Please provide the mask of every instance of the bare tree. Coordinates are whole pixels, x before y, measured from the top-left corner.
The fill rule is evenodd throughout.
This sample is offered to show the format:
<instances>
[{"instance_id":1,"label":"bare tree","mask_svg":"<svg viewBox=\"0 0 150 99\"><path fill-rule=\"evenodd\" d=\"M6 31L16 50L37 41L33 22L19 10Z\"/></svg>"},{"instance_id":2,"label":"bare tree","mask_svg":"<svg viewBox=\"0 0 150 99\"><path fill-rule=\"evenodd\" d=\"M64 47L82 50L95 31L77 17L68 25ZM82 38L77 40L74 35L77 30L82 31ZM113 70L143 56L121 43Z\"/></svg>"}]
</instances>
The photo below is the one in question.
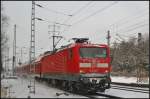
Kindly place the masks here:
<instances>
[{"instance_id":1,"label":"bare tree","mask_svg":"<svg viewBox=\"0 0 150 99\"><path fill-rule=\"evenodd\" d=\"M0 58L1 56L0 61L0 70L4 69L3 68L2 64L3 66L3 61L2 61L4 54L4 52L6 48L8 45L7 46L8 38L6 34L8 26L9 25L8 22L9 19L8 16L7 17L5 13L4 12L4 8L2 3L1 8L1 28L0 39L1 37L0 44Z\"/></svg>"},{"instance_id":2,"label":"bare tree","mask_svg":"<svg viewBox=\"0 0 150 99\"><path fill-rule=\"evenodd\" d=\"M144 36L146 37L142 39L140 47L138 46L137 39L135 38L131 38L127 41L123 41L120 43L114 43L112 49L111 47L111 52L113 55L113 59L112 64L113 68L113 72L117 74L122 74L126 76L127 76L129 75L127 74L134 76L132 75L137 76L139 82L141 77L142 78L146 76L148 76L148 68L145 66L149 65L149 36Z\"/></svg>"}]
</instances>

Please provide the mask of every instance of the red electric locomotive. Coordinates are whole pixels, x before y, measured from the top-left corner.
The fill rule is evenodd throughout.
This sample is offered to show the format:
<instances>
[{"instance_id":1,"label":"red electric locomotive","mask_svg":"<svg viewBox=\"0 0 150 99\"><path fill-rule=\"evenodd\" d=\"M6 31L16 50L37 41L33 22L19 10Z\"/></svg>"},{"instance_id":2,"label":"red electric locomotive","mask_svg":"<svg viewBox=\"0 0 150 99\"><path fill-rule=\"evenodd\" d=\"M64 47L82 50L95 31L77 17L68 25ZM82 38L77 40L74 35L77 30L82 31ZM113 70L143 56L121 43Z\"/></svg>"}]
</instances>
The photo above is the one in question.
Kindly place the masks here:
<instances>
[{"instance_id":1,"label":"red electric locomotive","mask_svg":"<svg viewBox=\"0 0 150 99\"><path fill-rule=\"evenodd\" d=\"M47 53L31 64L33 65L31 69L35 67L35 72L33 71L34 74L36 74L35 77L38 81L40 79L42 80L46 80L54 85L58 85L71 91L76 91L80 90L88 92L105 91L105 89L111 88L110 87L110 81L111 83L110 74L111 70L110 59L110 50L108 46L104 44L92 44L88 42L88 39L84 38L74 38L75 42L75 43L62 47L56 51Z\"/></svg>"}]
</instances>

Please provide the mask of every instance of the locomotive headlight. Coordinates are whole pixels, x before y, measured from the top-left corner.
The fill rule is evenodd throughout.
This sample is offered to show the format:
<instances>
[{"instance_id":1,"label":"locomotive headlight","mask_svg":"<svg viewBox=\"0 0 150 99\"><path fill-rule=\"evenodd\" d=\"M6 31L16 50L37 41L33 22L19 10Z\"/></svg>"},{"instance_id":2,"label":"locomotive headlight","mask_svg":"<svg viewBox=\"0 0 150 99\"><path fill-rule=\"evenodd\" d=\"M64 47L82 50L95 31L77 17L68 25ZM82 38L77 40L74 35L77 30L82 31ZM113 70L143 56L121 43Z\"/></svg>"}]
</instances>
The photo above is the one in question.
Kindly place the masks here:
<instances>
[{"instance_id":1,"label":"locomotive headlight","mask_svg":"<svg viewBox=\"0 0 150 99\"><path fill-rule=\"evenodd\" d=\"M80 73L84 73L84 71L80 70Z\"/></svg>"},{"instance_id":2,"label":"locomotive headlight","mask_svg":"<svg viewBox=\"0 0 150 99\"><path fill-rule=\"evenodd\" d=\"M109 70L105 70L105 73L109 72L107 71Z\"/></svg>"},{"instance_id":3,"label":"locomotive headlight","mask_svg":"<svg viewBox=\"0 0 150 99\"><path fill-rule=\"evenodd\" d=\"M97 63L97 67L106 67L104 68L108 67L108 63Z\"/></svg>"},{"instance_id":4,"label":"locomotive headlight","mask_svg":"<svg viewBox=\"0 0 150 99\"><path fill-rule=\"evenodd\" d=\"M80 67L91 67L91 63L80 63Z\"/></svg>"}]
</instances>

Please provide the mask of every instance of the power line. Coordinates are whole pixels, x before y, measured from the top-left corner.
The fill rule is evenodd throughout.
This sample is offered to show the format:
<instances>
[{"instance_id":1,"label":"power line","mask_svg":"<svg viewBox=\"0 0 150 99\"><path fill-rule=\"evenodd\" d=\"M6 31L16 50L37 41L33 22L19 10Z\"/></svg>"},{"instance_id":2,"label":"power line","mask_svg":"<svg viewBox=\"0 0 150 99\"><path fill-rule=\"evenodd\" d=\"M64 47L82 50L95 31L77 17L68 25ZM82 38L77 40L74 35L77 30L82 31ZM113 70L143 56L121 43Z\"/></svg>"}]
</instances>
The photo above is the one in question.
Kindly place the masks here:
<instances>
[{"instance_id":1,"label":"power line","mask_svg":"<svg viewBox=\"0 0 150 99\"><path fill-rule=\"evenodd\" d=\"M84 10L82 9L84 9L94 1L91 1L89 2L85 5L78 9L77 11L72 14L72 17L70 17L62 23L65 23L70 20L73 16L77 15L77 13L81 13L80 12Z\"/></svg>"},{"instance_id":2,"label":"power line","mask_svg":"<svg viewBox=\"0 0 150 99\"><path fill-rule=\"evenodd\" d=\"M97 14L98 13L103 11L111 7L117 3L118 3L118 1L114 1L114 2L107 6L99 10L98 10L95 12L84 18L83 18L76 22L71 25L74 25L81 22L82 21L86 20L91 17Z\"/></svg>"},{"instance_id":3,"label":"power line","mask_svg":"<svg viewBox=\"0 0 150 99\"><path fill-rule=\"evenodd\" d=\"M129 30L125 31L121 31L122 33L126 33L127 32L132 31L140 27L141 28L145 26L145 25L149 25L148 24L144 24L139 26L138 26ZM124 37L133 38L135 37L129 36L124 35ZM129 34L129 35L138 34L136 33L138 32L134 33ZM117 39L118 41L122 41L118 39L118 38L114 38ZM120 34L119 33L119 35L120 35ZM124 40L125 40L125 39L124 38Z\"/></svg>"},{"instance_id":4,"label":"power line","mask_svg":"<svg viewBox=\"0 0 150 99\"><path fill-rule=\"evenodd\" d=\"M82 7L72 14L74 16L78 14L76 13L79 13L84 9L87 7L89 6L87 5L89 5L94 1L89 1L86 5Z\"/></svg>"},{"instance_id":5,"label":"power line","mask_svg":"<svg viewBox=\"0 0 150 99\"><path fill-rule=\"evenodd\" d=\"M86 20L91 17L95 15L100 12L104 11L104 10L109 8L115 4L119 2L117 1L114 2L107 6L95 12L84 18L83 18L76 22L71 25L71 27L75 25L76 24L80 23L82 21ZM65 29L63 32L66 31Z\"/></svg>"},{"instance_id":6,"label":"power line","mask_svg":"<svg viewBox=\"0 0 150 99\"><path fill-rule=\"evenodd\" d=\"M71 15L60 12L58 12L58 11L47 8L39 4L34 4L37 6L41 8L46 9L46 10L54 13L63 15L68 16L69 16L69 18L73 16ZM56 22L48 21L50 22L61 25L65 25L64 23L61 24ZM42 19L41 21L43 21ZM68 25L66 25L66 26L67 26Z\"/></svg>"},{"instance_id":7,"label":"power line","mask_svg":"<svg viewBox=\"0 0 150 99\"><path fill-rule=\"evenodd\" d=\"M136 27L129 30L127 30L129 28L133 26L139 25L140 23L142 23L142 22L146 22L146 21L142 21L132 25L125 28L127 30L127 32L132 30L132 31L138 28L139 26ZM142 15L146 13L143 13L142 15L138 16L136 18L138 17L141 17ZM123 29L119 30L120 32L123 32L121 30L123 30ZM114 22L117 23L117 22L120 22L121 20L117 21L117 22ZM136 34L136 33L132 33L132 34ZM113 25L114 23L110 25ZM144 26L142 25L143 28L145 25ZM128 21L131 22L131 21ZM122 26L122 25L119 25ZM125 17L125 18L127 18ZM132 29L134 29L132 30ZM124 19L124 18L123 18ZM127 22L127 21L126 21ZM140 26L141 26L141 25Z\"/></svg>"},{"instance_id":8,"label":"power line","mask_svg":"<svg viewBox=\"0 0 150 99\"><path fill-rule=\"evenodd\" d=\"M126 31L121 31L122 33L126 33L127 32L132 31L140 27L141 28L149 24L141 24L143 25L139 25L133 28L129 29ZM137 34L137 32L135 33L131 33L133 34ZM119 33L119 35L120 35L120 34ZM130 35L131 35L131 34L130 33ZM126 37L127 37L127 36L126 35ZM129 36L128 35L128 37L129 37Z\"/></svg>"},{"instance_id":9,"label":"power line","mask_svg":"<svg viewBox=\"0 0 150 99\"><path fill-rule=\"evenodd\" d=\"M148 22L145 20L143 21L141 21L135 24L133 24L127 27L124 28L127 29L140 24L143 23ZM121 31L125 29L123 28L119 30L117 31Z\"/></svg>"},{"instance_id":10,"label":"power line","mask_svg":"<svg viewBox=\"0 0 150 99\"><path fill-rule=\"evenodd\" d=\"M145 26L150 24L142 24L144 25L140 25L134 28L130 29L126 31L122 31L125 33L126 32L132 31L140 27L140 28Z\"/></svg>"},{"instance_id":11,"label":"power line","mask_svg":"<svg viewBox=\"0 0 150 99\"><path fill-rule=\"evenodd\" d=\"M47 10L48 11L59 14L71 17L72 15L67 14L60 12L59 12L55 10L50 9L38 4L34 4L39 7Z\"/></svg>"},{"instance_id":12,"label":"power line","mask_svg":"<svg viewBox=\"0 0 150 99\"><path fill-rule=\"evenodd\" d=\"M131 31L132 31L140 27L142 28L143 27L146 25L147 25L149 24L145 24L138 26L134 28L132 28L126 31L122 31L120 32L125 33ZM122 35L125 37L126 37L130 38L131 36ZM137 31L136 33L132 33L132 35L135 34L137 34ZM117 33L116 35L118 36L121 35ZM130 33L130 35L131 35L131 34ZM132 38L133 38L133 37L132 36Z\"/></svg>"},{"instance_id":13,"label":"power line","mask_svg":"<svg viewBox=\"0 0 150 99\"><path fill-rule=\"evenodd\" d=\"M138 19L146 16L143 16L146 13L140 14L140 16L137 16L135 17L135 16L132 18L131 19L128 19L126 20L126 18L123 18L123 19L119 20L116 22L112 24L110 26L114 25L114 24L116 24L116 23L120 22L119 24L116 25L119 25L122 26L123 23L127 24L128 23L131 22L132 19L134 21L135 19ZM126 21L124 21L124 19L125 19ZM145 12L148 13L148 12ZM133 19L134 18L134 20ZM123 21L122 20L123 20ZM121 21L122 21L122 22Z\"/></svg>"},{"instance_id":14,"label":"power line","mask_svg":"<svg viewBox=\"0 0 150 99\"><path fill-rule=\"evenodd\" d=\"M57 50L56 49L56 47L59 42L63 37L64 36L59 36L54 33L58 32L56 30L56 23L58 25L71 26L71 25L64 24L52 21L48 21L37 17L35 19L42 21L44 21L48 23L54 23L53 27L53 31L49 31L49 32L53 32L53 37L52 35L53 41L53 51ZM56 42L55 43L55 38L59 38L60 39ZM50 25L49 24L49 26L50 26Z\"/></svg>"},{"instance_id":15,"label":"power line","mask_svg":"<svg viewBox=\"0 0 150 99\"><path fill-rule=\"evenodd\" d=\"M49 23L53 23L66 26L72 26L70 25L66 25L68 24L59 23L54 21L44 20L46 19L36 17L35 19L36 19L40 21L44 21Z\"/></svg>"},{"instance_id":16,"label":"power line","mask_svg":"<svg viewBox=\"0 0 150 99\"><path fill-rule=\"evenodd\" d=\"M70 19L78 14L76 13L81 13L79 12L83 11L83 8L84 10L87 6L88 8L88 4L89 5L94 1L91 1L89 2L85 5L77 10L77 11L72 14L72 17L67 18L63 23L65 23L70 20L72 20ZM63 32L66 31L66 27L63 31Z\"/></svg>"},{"instance_id":17,"label":"power line","mask_svg":"<svg viewBox=\"0 0 150 99\"><path fill-rule=\"evenodd\" d=\"M148 24L143 24L143 25L138 26L129 30L121 33L126 33L126 32L132 31L138 28L141 27L141 28L144 27L145 25L148 25ZM121 34L121 35L123 35L124 37L127 37L127 38L135 38L136 40L137 38L133 37L133 34L137 34L137 32L134 33L130 33L129 35L132 35L132 36L126 36L126 35ZM114 38L117 39L118 41L122 41L117 38ZM116 34L117 35L117 34ZM119 34L120 35L120 34ZM124 39L125 40L125 39Z\"/></svg>"},{"instance_id":18,"label":"power line","mask_svg":"<svg viewBox=\"0 0 150 99\"><path fill-rule=\"evenodd\" d=\"M132 36L128 36L123 34L119 34L119 35L123 36L127 38L130 38ZM117 35L117 34L119 33L115 34Z\"/></svg>"},{"instance_id":19,"label":"power line","mask_svg":"<svg viewBox=\"0 0 150 99\"><path fill-rule=\"evenodd\" d=\"M142 9L143 11L137 14L141 16L135 16L135 15L137 12L132 14L134 14L134 16L133 15L129 15L129 16L123 18L114 23L112 25L115 24L123 20L124 21L124 20L130 20L130 18L132 19L131 17L133 17L135 19L135 18L138 18L142 16L143 17L144 14L149 13L147 11L150 11L145 9ZM125 23L126 21L124 22ZM146 10L146 11L145 10ZM145 12L144 11L145 11ZM144 12L144 13L143 12Z\"/></svg>"},{"instance_id":20,"label":"power line","mask_svg":"<svg viewBox=\"0 0 150 99\"><path fill-rule=\"evenodd\" d=\"M123 32L124 33L135 30L140 27L141 28L149 24L142 24L142 25L140 24L148 21L145 20L140 22L139 22L135 24L129 26L119 30L119 31L116 32ZM132 35L137 33L131 33L133 34L129 34ZM130 28L133 27L134 26L134 28ZM125 29L125 31L121 31L124 30ZM130 36L125 36L128 37ZM139 17L139 16L138 15L138 17ZM136 27L135 28L135 26L136 26Z\"/></svg>"},{"instance_id":21,"label":"power line","mask_svg":"<svg viewBox=\"0 0 150 99\"><path fill-rule=\"evenodd\" d=\"M140 14L140 17L139 15L137 16L135 16L135 13L133 18L129 18L134 15L130 15L126 17L124 17L117 21L113 23L108 26L107 26L100 30L108 29L107 28L112 26L116 24L119 25L119 26L123 26L124 24L122 23L125 23L125 24L131 22L132 20L130 20L134 18L134 20L137 19L144 17L142 16L147 13L149 12L144 12L144 14L142 11ZM118 24L116 23L121 23L120 22L123 24ZM141 14L142 13L143 13L143 14ZM124 21L125 20L127 21ZM122 21L123 21L124 22L122 22Z\"/></svg>"}]
</instances>

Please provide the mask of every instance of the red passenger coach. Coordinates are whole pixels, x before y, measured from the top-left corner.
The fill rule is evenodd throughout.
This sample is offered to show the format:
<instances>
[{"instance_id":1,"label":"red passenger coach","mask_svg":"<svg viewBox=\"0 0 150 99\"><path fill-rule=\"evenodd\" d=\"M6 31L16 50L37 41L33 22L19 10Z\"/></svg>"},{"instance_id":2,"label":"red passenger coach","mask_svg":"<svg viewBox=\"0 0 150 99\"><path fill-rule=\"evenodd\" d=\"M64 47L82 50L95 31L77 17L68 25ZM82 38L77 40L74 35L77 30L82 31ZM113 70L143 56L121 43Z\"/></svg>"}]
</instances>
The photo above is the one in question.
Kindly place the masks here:
<instances>
[{"instance_id":1,"label":"red passenger coach","mask_svg":"<svg viewBox=\"0 0 150 99\"><path fill-rule=\"evenodd\" d=\"M88 39L84 38L74 38L75 42L75 43L62 47L53 52L50 52L46 53L33 63L35 66L35 71L36 77L34 77L38 80L43 80L43 79L48 81L55 85L60 85L64 88L69 89L67 90L77 91L79 90L96 92L97 91L103 91L108 88L110 88L110 81L111 83L110 74L111 69L110 60L110 50L108 46L104 44L92 44L88 42Z\"/></svg>"},{"instance_id":2,"label":"red passenger coach","mask_svg":"<svg viewBox=\"0 0 150 99\"><path fill-rule=\"evenodd\" d=\"M30 72L30 68L28 64L24 64L20 66L15 68L15 71L18 76L27 76L29 73Z\"/></svg>"}]
</instances>

